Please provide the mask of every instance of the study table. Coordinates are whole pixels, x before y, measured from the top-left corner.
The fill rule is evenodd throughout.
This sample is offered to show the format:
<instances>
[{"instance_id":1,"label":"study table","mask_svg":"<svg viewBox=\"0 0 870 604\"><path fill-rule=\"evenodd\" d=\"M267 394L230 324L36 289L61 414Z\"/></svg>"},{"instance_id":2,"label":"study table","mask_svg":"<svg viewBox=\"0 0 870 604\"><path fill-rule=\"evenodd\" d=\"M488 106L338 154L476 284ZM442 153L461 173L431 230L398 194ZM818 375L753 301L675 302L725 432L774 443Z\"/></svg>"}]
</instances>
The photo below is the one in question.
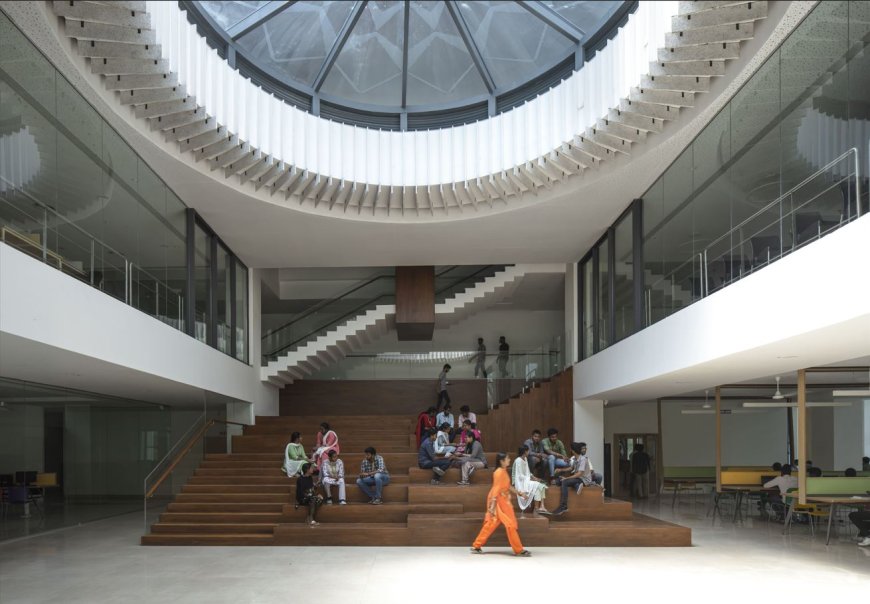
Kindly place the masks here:
<instances>
[{"instance_id":1,"label":"study table","mask_svg":"<svg viewBox=\"0 0 870 604\"><path fill-rule=\"evenodd\" d=\"M837 506L841 505L860 506L870 506L870 494L865 495L843 494L833 494L829 495L806 495L806 503L813 503L830 505L826 538L826 545L828 545L830 540L832 521L836 511ZM787 524L793 512L794 507L799 501L797 492L792 492L787 496L791 497L786 524Z\"/></svg>"}]
</instances>

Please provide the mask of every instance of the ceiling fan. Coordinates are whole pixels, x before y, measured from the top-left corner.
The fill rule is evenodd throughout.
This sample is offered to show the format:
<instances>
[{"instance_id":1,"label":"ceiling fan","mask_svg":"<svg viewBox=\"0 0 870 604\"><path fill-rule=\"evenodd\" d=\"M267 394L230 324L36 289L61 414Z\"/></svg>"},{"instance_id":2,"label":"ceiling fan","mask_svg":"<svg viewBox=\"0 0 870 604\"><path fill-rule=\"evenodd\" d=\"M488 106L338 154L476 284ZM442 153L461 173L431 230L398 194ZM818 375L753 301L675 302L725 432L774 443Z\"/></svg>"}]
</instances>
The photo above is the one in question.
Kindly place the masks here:
<instances>
[{"instance_id":1,"label":"ceiling fan","mask_svg":"<svg viewBox=\"0 0 870 604\"><path fill-rule=\"evenodd\" d=\"M778 376L775 378L776 382L776 390L771 398L778 401L783 400L790 397L796 396L798 392L791 392L783 394L780 389L780 381L782 377Z\"/></svg>"}]
</instances>

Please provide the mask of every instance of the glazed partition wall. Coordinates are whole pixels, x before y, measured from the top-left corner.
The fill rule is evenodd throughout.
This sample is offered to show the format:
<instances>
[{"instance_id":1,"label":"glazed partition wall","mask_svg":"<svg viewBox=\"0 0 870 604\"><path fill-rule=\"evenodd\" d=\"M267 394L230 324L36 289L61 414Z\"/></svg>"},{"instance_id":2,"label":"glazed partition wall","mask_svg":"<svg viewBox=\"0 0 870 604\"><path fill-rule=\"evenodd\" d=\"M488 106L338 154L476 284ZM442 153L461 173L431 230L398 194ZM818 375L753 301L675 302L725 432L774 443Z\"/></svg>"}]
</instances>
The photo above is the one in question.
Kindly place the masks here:
<instances>
[{"instance_id":1,"label":"glazed partition wall","mask_svg":"<svg viewBox=\"0 0 870 604\"><path fill-rule=\"evenodd\" d=\"M5 16L0 12L0 240L120 300L247 363L247 268L222 244L201 218L197 217L120 136ZM196 225L195 236L189 236L190 224Z\"/></svg>"},{"instance_id":2,"label":"glazed partition wall","mask_svg":"<svg viewBox=\"0 0 870 604\"><path fill-rule=\"evenodd\" d=\"M870 141L870 2L820 2L643 196L628 209L578 265L580 358L586 358L834 230L868 212L868 145Z\"/></svg>"},{"instance_id":3,"label":"glazed partition wall","mask_svg":"<svg viewBox=\"0 0 870 604\"><path fill-rule=\"evenodd\" d=\"M36 499L27 506L10 504L0 519L0 540L19 537L124 513L141 510L142 484L145 477L192 424L203 421L204 413L225 417L226 404L222 402L198 400L184 406L168 406L15 380L0 379L0 484L7 495L14 486L40 485L28 488L28 493Z\"/></svg>"}]
</instances>

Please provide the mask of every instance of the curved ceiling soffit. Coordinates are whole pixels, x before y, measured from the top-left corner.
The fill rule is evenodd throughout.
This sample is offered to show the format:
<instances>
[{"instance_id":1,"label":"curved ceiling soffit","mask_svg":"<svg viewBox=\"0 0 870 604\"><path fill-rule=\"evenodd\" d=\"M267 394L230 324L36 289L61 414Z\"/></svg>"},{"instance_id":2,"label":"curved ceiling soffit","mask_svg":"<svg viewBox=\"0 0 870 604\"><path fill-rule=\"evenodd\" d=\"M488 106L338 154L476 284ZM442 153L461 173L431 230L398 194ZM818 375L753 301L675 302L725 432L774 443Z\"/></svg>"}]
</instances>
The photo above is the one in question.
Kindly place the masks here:
<instances>
[{"instance_id":1,"label":"curved ceiling soffit","mask_svg":"<svg viewBox=\"0 0 870 604\"><path fill-rule=\"evenodd\" d=\"M151 130L160 130L167 141L174 141L182 154L191 154L227 179L237 177L237 184L253 192L267 191L270 198L296 202L294 208L315 213L363 220L413 217L421 222L482 215L476 210L497 211L525 206L529 195L590 171L594 172L610 158L630 155L631 146L644 143L648 135L662 132L667 122L677 119L680 108L694 106L694 95L709 90L711 79L724 75L726 63L739 57L740 43L753 37L753 23L767 15L767 2L722 3L694 12L683 12L690 3L680 3L681 13L671 18L671 32L666 35L666 47L657 49L658 62L650 63L650 72L597 122L552 151L509 169L464 181L420 186L387 186L330 177L292 165L263 153L220 125L187 93L162 56L145 2L113 2L111 7L84 3L53 2L54 12L65 21L62 34L75 39L79 54L89 60L92 72L102 75L105 88L118 91L117 101L133 107L136 118L147 121Z\"/></svg>"}]
</instances>

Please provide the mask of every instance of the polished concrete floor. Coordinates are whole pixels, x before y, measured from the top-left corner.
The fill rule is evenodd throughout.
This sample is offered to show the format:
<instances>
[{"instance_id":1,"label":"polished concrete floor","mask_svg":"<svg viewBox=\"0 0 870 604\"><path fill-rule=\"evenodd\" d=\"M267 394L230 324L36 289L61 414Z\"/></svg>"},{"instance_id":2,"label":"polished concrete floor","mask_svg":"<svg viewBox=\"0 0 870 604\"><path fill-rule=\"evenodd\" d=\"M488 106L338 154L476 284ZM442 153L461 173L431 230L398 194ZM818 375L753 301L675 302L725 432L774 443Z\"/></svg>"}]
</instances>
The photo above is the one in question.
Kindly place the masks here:
<instances>
[{"instance_id":1,"label":"polished concrete floor","mask_svg":"<svg viewBox=\"0 0 870 604\"><path fill-rule=\"evenodd\" d=\"M142 547L137 544L143 525L142 513L124 515L71 528L0 543L0 599L1 603L204 602L244 602L259 603L322 600L355 604L470 600L484 604L502 597L505 602L565 595L574 599L601 598L712 602L769 599L787 602L830 602L834 598L850 596L864 601L870 592L870 548L859 548L845 532L825 547L823 533L811 538L808 526L797 526L785 537L781 525L752 518L734 524L730 519L711 521L702 502L684 501L673 509L667 496L660 503L654 498L637 504L638 511L693 527L693 548L535 548L531 559L512 558L506 549L495 548L483 556L472 556L463 548L308 548Z\"/></svg>"}]
</instances>

